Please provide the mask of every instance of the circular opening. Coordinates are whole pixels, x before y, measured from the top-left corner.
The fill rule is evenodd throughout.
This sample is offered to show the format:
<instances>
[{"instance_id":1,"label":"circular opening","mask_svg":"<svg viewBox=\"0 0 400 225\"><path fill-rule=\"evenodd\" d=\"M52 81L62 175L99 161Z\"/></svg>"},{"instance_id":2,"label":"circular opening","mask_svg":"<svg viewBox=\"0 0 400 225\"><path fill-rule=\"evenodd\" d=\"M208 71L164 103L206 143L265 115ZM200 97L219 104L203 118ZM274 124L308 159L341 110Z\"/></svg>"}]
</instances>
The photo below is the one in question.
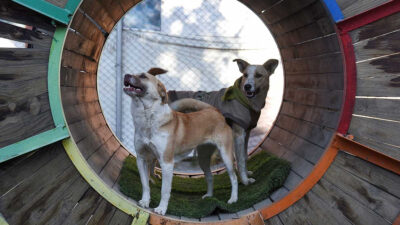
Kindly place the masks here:
<instances>
[{"instance_id":1,"label":"circular opening","mask_svg":"<svg viewBox=\"0 0 400 225\"><path fill-rule=\"evenodd\" d=\"M280 54L277 46L272 36L267 28L253 12L239 2L230 0L207 1L197 0L186 2L171 0L162 1L154 0L145 0L130 10L113 29L107 39L100 58L98 71L97 84L100 104L107 122L114 133L131 154L135 155L134 136L134 126L130 108L131 98L121 92L122 88L118 83L122 83L121 78L124 74L133 74L146 71L153 67L160 67L165 69L169 72L158 77L165 85L167 90L186 91L199 91L212 92L231 86L242 75L233 59L242 58L252 64L262 64L271 58L280 59ZM283 73L281 63L275 72L270 78L270 88L266 101L256 128L251 131L248 146L249 154L257 149L272 126L281 105L283 93ZM194 149L186 158L175 164L175 173L195 174L202 173L196 158L196 153ZM217 170L223 166L222 160L214 160L213 170Z\"/></svg>"},{"instance_id":2,"label":"circular opening","mask_svg":"<svg viewBox=\"0 0 400 225\"><path fill-rule=\"evenodd\" d=\"M276 120L271 130L260 146L264 151L272 153L291 162L292 166L287 181L266 199L254 205L250 210L263 208L283 198L307 177L327 149L331 138L335 133L340 118L343 95L343 60L338 38L335 32L335 26L321 1L307 1L287 0L283 1L269 0L242 0L269 28L279 47L282 57L282 63L285 75L283 101ZM110 188L118 189L119 172L123 161L129 153L116 137L105 120L103 112L100 106L97 85L97 71L100 54L106 40L117 21L137 3L135 1L102 1L84 1L74 16L65 43L62 60L61 77L61 94L65 116L72 137L82 155L91 167Z\"/></svg>"}]
</instances>

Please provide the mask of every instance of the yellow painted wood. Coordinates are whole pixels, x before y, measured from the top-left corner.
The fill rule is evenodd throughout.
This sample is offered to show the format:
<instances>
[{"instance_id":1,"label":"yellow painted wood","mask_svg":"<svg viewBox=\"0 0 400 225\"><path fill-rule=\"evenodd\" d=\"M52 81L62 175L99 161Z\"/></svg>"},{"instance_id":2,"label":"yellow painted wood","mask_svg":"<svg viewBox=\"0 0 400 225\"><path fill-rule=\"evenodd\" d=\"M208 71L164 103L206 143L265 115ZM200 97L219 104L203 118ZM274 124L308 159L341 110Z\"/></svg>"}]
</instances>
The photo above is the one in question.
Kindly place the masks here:
<instances>
[{"instance_id":1,"label":"yellow painted wood","mask_svg":"<svg viewBox=\"0 0 400 225\"><path fill-rule=\"evenodd\" d=\"M5 219L1 213L0 214L0 225L9 225L7 221Z\"/></svg>"},{"instance_id":2,"label":"yellow painted wood","mask_svg":"<svg viewBox=\"0 0 400 225\"><path fill-rule=\"evenodd\" d=\"M142 225L146 224L149 216L149 212L147 212L142 209L138 208L134 202L128 199L115 191L102 180L92 169L89 165L86 160L83 156L75 143L72 138L69 138L62 141L63 145L68 155L75 166L85 180L104 198L109 202L122 211L134 217L132 224L137 225Z\"/></svg>"}]
</instances>

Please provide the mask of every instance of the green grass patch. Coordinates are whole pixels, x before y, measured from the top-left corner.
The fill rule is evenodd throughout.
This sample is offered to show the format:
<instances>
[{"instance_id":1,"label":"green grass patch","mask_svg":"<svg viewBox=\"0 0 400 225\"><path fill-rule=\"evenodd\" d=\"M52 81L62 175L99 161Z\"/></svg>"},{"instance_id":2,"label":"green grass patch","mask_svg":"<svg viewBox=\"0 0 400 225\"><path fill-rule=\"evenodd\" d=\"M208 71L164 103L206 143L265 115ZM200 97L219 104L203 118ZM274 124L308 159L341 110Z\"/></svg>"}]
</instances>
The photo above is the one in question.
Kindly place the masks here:
<instances>
[{"instance_id":1,"label":"green grass patch","mask_svg":"<svg viewBox=\"0 0 400 225\"><path fill-rule=\"evenodd\" d=\"M214 197L203 199L200 197L206 193L206 182L204 178L185 178L174 176L173 181L171 195L167 213L172 215L189 217L194 218L199 218L207 216L216 212L227 212L231 213L246 209L259 202L265 199L275 190L282 186L288 175L290 170L290 163L264 152L261 152L249 159L248 164L248 169L254 173L251 177L256 178L256 182L247 186L242 185L239 180L239 188L238 201L232 205L226 203L230 196L231 188L229 177L226 173L214 176ZM142 188L135 157L130 156L125 159L122 169L119 183L121 192L137 201L140 200L142 193ZM150 207L153 208L157 207L161 198L161 180L154 178L155 184L150 183L151 193L151 198Z\"/></svg>"}]
</instances>

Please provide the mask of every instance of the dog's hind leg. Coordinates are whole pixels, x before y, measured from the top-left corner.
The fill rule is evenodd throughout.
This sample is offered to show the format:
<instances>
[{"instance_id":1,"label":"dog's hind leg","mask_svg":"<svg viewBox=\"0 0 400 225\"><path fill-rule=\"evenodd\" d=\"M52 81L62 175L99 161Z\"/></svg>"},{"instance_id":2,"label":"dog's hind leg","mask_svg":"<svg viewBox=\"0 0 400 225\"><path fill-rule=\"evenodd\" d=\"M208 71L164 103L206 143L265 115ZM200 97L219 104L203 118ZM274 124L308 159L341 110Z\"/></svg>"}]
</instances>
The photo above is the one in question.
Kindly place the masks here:
<instances>
[{"instance_id":1,"label":"dog's hind leg","mask_svg":"<svg viewBox=\"0 0 400 225\"><path fill-rule=\"evenodd\" d=\"M226 202L229 204L236 202L238 198L238 184L237 179L234 168L233 161L233 141L231 138L228 140L224 140L224 144L217 144L217 146L219 150L224 163L230 179L232 188L231 191L231 196L229 200Z\"/></svg>"},{"instance_id":2,"label":"dog's hind leg","mask_svg":"<svg viewBox=\"0 0 400 225\"><path fill-rule=\"evenodd\" d=\"M149 207L150 199L149 177L149 175L148 162L143 158L138 155L137 158L137 164L142 185L142 198L139 202L139 204L143 207Z\"/></svg>"},{"instance_id":3,"label":"dog's hind leg","mask_svg":"<svg viewBox=\"0 0 400 225\"><path fill-rule=\"evenodd\" d=\"M212 197L213 195L213 178L210 166L210 162L211 158L212 155L215 150L215 146L210 144L204 144L206 145L201 145L197 147L198 156L199 164L205 175L206 180L207 184L207 193L201 197L203 198L203 199L207 197Z\"/></svg>"}]
</instances>

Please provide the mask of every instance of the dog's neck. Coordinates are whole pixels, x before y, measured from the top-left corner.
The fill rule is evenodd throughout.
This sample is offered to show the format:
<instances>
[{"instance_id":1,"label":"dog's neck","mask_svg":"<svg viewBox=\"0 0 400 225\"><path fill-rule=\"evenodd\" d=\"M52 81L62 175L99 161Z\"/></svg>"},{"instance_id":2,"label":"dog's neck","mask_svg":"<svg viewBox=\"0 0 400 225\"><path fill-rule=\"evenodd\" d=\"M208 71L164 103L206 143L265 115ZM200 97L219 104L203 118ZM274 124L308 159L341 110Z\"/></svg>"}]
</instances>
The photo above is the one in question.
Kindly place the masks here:
<instances>
[{"instance_id":1,"label":"dog's neck","mask_svg":"<svg viewBox=\"0 0 400 225\"><path fill-rule=\"evenodd\" d=\"M136 127L142 127L140 128L149 127L154 127L152 128L160 127L164 124L168 122L173 117L172 113L172 109L170 108L168 104L162 104L160 100L152 101L145 101L140 98L132 98L131 108L133 115L135 115L133 119Z\"/></svg>"}]
</instances>

